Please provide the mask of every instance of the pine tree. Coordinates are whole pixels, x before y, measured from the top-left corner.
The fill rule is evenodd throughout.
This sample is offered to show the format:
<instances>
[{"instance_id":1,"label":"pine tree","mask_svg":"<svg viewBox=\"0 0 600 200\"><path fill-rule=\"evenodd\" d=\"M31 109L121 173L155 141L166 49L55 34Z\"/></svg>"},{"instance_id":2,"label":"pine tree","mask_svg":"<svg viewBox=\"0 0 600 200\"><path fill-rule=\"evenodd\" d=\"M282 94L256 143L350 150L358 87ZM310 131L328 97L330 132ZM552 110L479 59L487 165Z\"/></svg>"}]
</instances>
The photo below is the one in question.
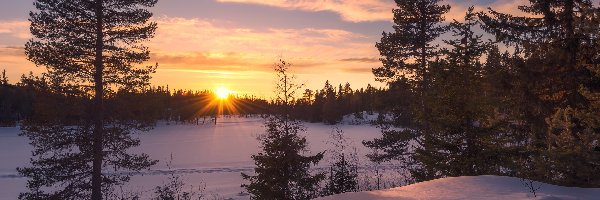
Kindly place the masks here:
<instances>
[{"instance_id":1,"label":"pine tree","mask_svg":"<svg viewBox=\"0 0 600 200\"><path fill-rule=\"evenodd\" d=\"M352 148L351 144L349 143L342 130L336 127L332 132L330 136L330 141L328 142L331 146L327 152L330 158L330 168L329 179L324 189L324 194L327 195L337 194L349 192L354 192L358 191L358 158L356 148Z\"/></svg>"},{"instance_id":2,"label":"pine tree","mask_svg":"<svg viewBox=\"0 0 600 200\"><path fill-rule=\"evenodd\" d=\"M306 103L308 105L312 104L314 101L314 91L313 91L309 89L305 89L305 93L304 91L301 101L301 102Z\"/></svg>"},{"instance_id":3,"label":"pine tree","mask_svg":"<svg viewBox=\"0 0 600 200\"><path fill-rule=\"evenodd\" d=\"M443 41L449 45L451 49L444 49L445 58L431 64L431 76L434 80L424 96L425 105L430 111L426 118L421 117L421 124L427 124L427 128L420 125L420 129L425 129L423 137L418 140L419 144L414 157L422 168L412 173L419 180L448 176L453 176L491 174L498 174L498 166L494 164L500 160L494 155L499 154L500 144L502 132L499 125L489 119L495 118L495 114L483 87L483 65L480 61L484 53L486 53L489 45L481 40L482 36L475 34L473 30L478 24L477 20L471 6L462 22L455 21L449 25L455 39Z\"/></svg>"},{"instance_id":4,"label":"pine tree","mask_svg":"<svg viewBox=\"0 0 600 200\"><path fill-rule=\"evenodd\" d=\"M545 170L550 170L551 174L546 175L552 182L556 182L562 185L582 187L600 187L600 174L597 173L600 168L600 131L600 65L597 63L586 65L593 75L594 84L582 84L578 91L588 103L586 107L580 106L569 106L562 108L558 108L550 117L546 118L549 131L548 140L548 150L544 154L547 158Z\"/></svg>"},{"instance_id":5,"label":"pine tree","mask_svg":"<svg viewBox=\"0 0 600 200\"><path fill-rule=\"evenodd\" d=\"M2 75L0 78L0 127L6 127L15 125L16 120L16 115L21 114L22 110L20 110L18 105L22 105L24 100L21 93L22 89L13 86L8 83L8 80L5 74L6 70L3 70Z\"/></svg>"},{"instance_id":6,"label":"pine tree","mask_svg":"<svg viewBox=\"0 0 600 200\"><path fill-rule=\"evenodd\" d=\"M0 81L0 85L8 85L8 79L6 75L6 70L3 70L2 75Z\"/></svg>"},{"instance_id":7,"label":"pine tree","mask_svg":"<svg viewBox=\"0 0 600 200\"><path fill-rule=\"evenodd\" d=\"M323 106L325 99L323 91L316 90L318 91L315 92L315 96L311 111L312 114L311 118L311 122L323 122Z\"/></svg>"},{"instance_id":8,"label":"pine tree","mask_svg":"<svg viewBox=\"0 0 600 200\"><path fill-rule=\"evenodd\" d=\"M444 19L443 15L450 10L450 5L439 5L440 0L395 0L397 8L393 10L394 16L394 32L388 33L384 32L380 42L376 45L382 57L383 67L374 69L373 72L378 79L390 83L402 77L408 78L415 83L417 87L424 88L429 80L427 76L428 69L428 61L439 55L438 45L433 44L439 36L447 31L447 28L443 25Z\"/></svg>"},{"instance_id":9,"label":"pine tree","mask_svg":"<svg viewBox=\"0 0 600 200\"><path fill-rule=\"evenodd\" d=\"M19 173L29 178L27 186L31 191L20 194L20 199L102 199L102 193L110 190L112 186L121 184L129 179L128 175L119 171L138 171L154 164L145 154L131 154L126 150L139 144L140 140L132 138L131 134L140 131L147 130L149 124L124 118L117 114L110 106L103 102L117 90L135 91L148 84L151 75L155 70L155 66L141 68L133 67L149 59L149 50L140 43L151 38L156 29L156 23L148 22L152 15L146 8L154 6L158 0L139 0L135 1L115 0L35 0L34 4L37 10L30 13L32 39L27 42L25 49L28 59L37 65L46 67L48 72L44 75L52 87L46 92L78 98L84 108L63 107L63 110L87 110L71 121L53 115L61 113L49 113L46 118L40 116L23 124L22 134L29 137L34 148L31 167L18 168ZM70 102L66 102L66 106L73 106Z\"/></svg>"},{"instance_id":10,"label":"pine tree","mask_svg":"<svg viewBox=\"0 0 600 200\"><path fill-rule=\"evenodd\" d=\"M382 137L369 141L363 141L364 145L381 153L369 156L372 161L381 162L392 160L399 160L404 164L403 168L414 169L414 162L412 161L413 149L409 142L420 137L427 131L428 127L423 119L428 119L429 112L425 105L424 96L432 82L431 71L431 61L440 55L439 45L433 44L437 38L449 29L443 25L444 19L443 15L450 10L450 5L440 5L441 0L395 0L398 8L394 9L394 32L388 33L384 32L381 41L376 45L382 57L383 67L372 70L378 80L388 83L391 89L401 89L403 85L408 84L409 88L400 90L408 98L414 101L408 103L397 99L390 101L392 119L381 118L377 124L381 127ZM399 130L394 128L403 125L407 128ZM413 117L410 122L406 120L408 116Z\"/></svg>"},{"instance_id":11,"label":"pine tree","mask_svg":"<svg viewBox=\"0 0 600 200\"><path fill-rule=\"evenodd\" d=\"M324 97L324 99L322 113L323 122L327 123L328 124L336 124L342 119L341 108L338 101L338 95L336 95L336 92L334 88L329 82L330 81L326 81L324 88L321 90Z\"/></svg>"},{"instance_id":12,"label":"pine tree","mask_svg":"<svg viewBox=\"0 0 600 200\"><path fill-rule=\"evenodd\" d=\"M549 149L547 154L549 159L547 169L551 170L552 175L550 179L563 185L578 187L596 187L600 186L600 175L597 173L600 168L600 149L598 143L600 136L598 132L600 129L600 92L592 92L582 87L581 92L591 103L589 108L575 108L569 107L557 110L548 120L549 126L551 133L549 136Z\"/></svg>"},{"instance_id":13,"label":"pine tree","mask_svg":"<svg viewBox=\"0 0 600 200\"><path fill-rule=\"evenodd\" d=\"M338 100L340 102L341 112L342 117L345 115L349 114L353 114L358 112L360 111L355 109L357 109L357 107L352 105L353 102L354 92L351 87L350 83L347 82L344 86L340 88L340 90L342 95L341 96Z\"/></svg>"},{"instance_id":14,"label":"pine tree","mask_svg":"<svg viewBox=\"0 0 600 200\"><path fill-rule=\"evenodd\" d=\"M319 182L324 179L324 174L320 173L315 175L311 174L310 169L310 165L316 165L323 157L324 153L322 152L315 155L304 155L307 151L308 145L305 137L300 134L305 133L306 129L300 121L291 119L290 115L291 103L294 102L296 91L303 86L293 83L294 76L289 74L289 64L282 60L281 63L276 64L275 69L278 77L277 84L277 97L276 101L282 105L282 109L275 114L266 118L264 124L267 132L259 137L263 151L251 157L255 162L255 175L249 175L242 172L242 177L251 183L242 185L251 195L253 199L278 200L295 199L310 199L315 198L318 194Z\"/></svg>"},{"instance_id":15,"label":"pine tree","mask_svg":"<svg viewBox=\"0 0 600 200\"><path fill-rule=\"evenodd\" d=\"M599 9L588 0L570 0L558 1L530 0L528 5L518 7L522 12L533 14L526 17L518 17L490 10L489 15L481 14L480 18L485 22L484 30L495 35L497 40L515 48L515 60L522 61L513 63L515 88L511 100L515 106L510 108L519 112L509 116L514 121L520 121L513 130L529 137L526 144L529 153L524 160L534 160L526 168L532 172L522 171L521 176L561 184L588 186L596 184L580 177L596 168L592 166L571 161L577 156L584 163L594 162L594 158L583 156L585 151L572 151L568 145L562 145L563 141L572 141L574 146L592 148L584 141L577 138L593 137L584 131L592 125L583 122L595 119L590 115L586 119L575 117L573 113L589 109L592 101L581 92L581 87L593 89L598 87L597 80L587 66L598 64L598 48L597 41L599 30L598 22ZM577 173L570 173L570 169L578 169ZM563 138L571 134L571 139Z\"/></svg>"},{"instance_id":16,"label":"pine tree","mask_svg":"<svg viewBox=\"0 0 600 200\"><path fill-rule=\"evenodd\" d=\"M547 125L544 119L550 116L557 107L573 106L585 102L584 98L577 92L579 86L590 79L590 72L582 65L578 64L579 61L588 62L595 57L594 52L589 50L596 49L594 42L599 29L588 22L594 21L597 14L597 9L593 7L591 1L585 0L581 1L573 0L558 1L530 0L530 5L520 6L519 9L534 16L529 17L515 17L509 14L505 14L490 10L490 15L481 15L481 19L485 22L484 30L494 34L498 41L515 47L519 56L523 57L525 64L519 70L523 80L519 80L529 89L521 93L527 94L521 100L529 109L523 107L523 112L531 127L532 136L534 140L532 145L538 148L546 148Z\"/></svg>"}]
</instances>

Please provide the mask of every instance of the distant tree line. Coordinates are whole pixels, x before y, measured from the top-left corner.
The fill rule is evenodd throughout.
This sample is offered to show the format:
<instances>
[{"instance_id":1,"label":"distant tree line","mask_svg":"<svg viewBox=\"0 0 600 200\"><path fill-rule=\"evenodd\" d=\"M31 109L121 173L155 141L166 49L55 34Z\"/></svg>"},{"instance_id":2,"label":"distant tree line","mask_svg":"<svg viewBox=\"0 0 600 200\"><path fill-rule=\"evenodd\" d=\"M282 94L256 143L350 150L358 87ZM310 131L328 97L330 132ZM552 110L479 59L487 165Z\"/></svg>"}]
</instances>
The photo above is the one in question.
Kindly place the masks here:
<instances>
[{"instance_id":1,"label":"distant tree line","mask_svg":"<svg viewBox=\"0 0 600 200\"><path fill-rule=\"evenodd\" d=\"M305 89L300 98L291 103L291 117L310 122L323 122L329 124L336 124L340 122L345 115L352 115L359 119L365 118L364 111L371 115L376 112L385 110L385 103L387 99L387 90L373 87L370 84L365 88L354 90L349 83L335 87L326 80L324 87L319 90L315 90ZM272 104L276 107L278 103L275 102Z\"/></svg>"},{"instance_id":2,"label":"distant tree line","mask_svg":"<svg viewBox=\"0 0 600 200\"><path fill-rule=\"evenodd\" d=\"M231 96L225 101L221 101L216 98L214 93L208 90L201 91L183 90L177 90L169 91L169 87L157 86L148 86L148 87L133 91L118 90L107 98L107 103L117 105L114 111L128 111L126 118L142 118L148 121L155 121L162 120L175 123L206 123L217 115L253 115L269 113L270 103L266 100L250 96ZM57 93L52 90L52 84L48 77L36 77L31 74L27 76L23 75L20 82L12 85L6 81L0 83L0 126L14 126L18 121L34 117L46 109L62 109L67 108L78 112L70 114L69 119L79 119L84 108L81 104L86 100L67 93ZM51 105L50 102L60 103L50 107L42 107L41 104ZM61 105L61 103L71 103L79 105Z\"/></svg>"},{"instance_id":3,"label":"distant tree line","mask_svg":"<svg viewBox=\"0 0 600 200\"><path fill-rule=\"evenodd\" d=\"M16 122L21 120L32 115L33 109L32 105L33 103L33 93L29 91L24 88L17 85L10 85L6 76L6 72L7 71L3 70L2 75L0 82L0 126L12 126L16 125Z\"/></svg>"},{"instance_id":4,"label":"distant tree line","mask_svg":"<svg viewBox=\"0 0 600 200\"><path fill-rule=\"evenodd\" d=\"M209 90L198 91L188 90L170 90L168 86L149 86L135 91L117 91L109 97L109 101L132 102L127 108L135 110L130 117L135 118L144 118L148 120L162 120L175 123L189 123L193 124L206 123L211 120L217 115L252 115L271 114L282 105L274 100L270 101L252 96L244 95L237 96L232 95L225 101L218 100L213 92ZM366 88L353 90L348 82L335 88L327 81L323 89L315 90L306 89L302 95L291 103L290 114L292 118L310 122L324 122L328 124L338 124L344 116L351 115L356 119L363 119L365 114L373 115L390 110L385 106L395 99L393 93L398 97L398 92L394 87L391 90L373 87L369 84ZM14 126L17 121L32 117L35 113L35 102L48 100L64 94L57 94L53 98L43 94L45 89L49 87L49 79L39 78L30 74L27 76L23 75L19 83L11 84L7 81L0 84L0 108L0 126ZM68 95L60 98L66 98L70 101L78 101L73 97ZM80 116L72 116L76 118Z\"/></svg>"}]
</instances>

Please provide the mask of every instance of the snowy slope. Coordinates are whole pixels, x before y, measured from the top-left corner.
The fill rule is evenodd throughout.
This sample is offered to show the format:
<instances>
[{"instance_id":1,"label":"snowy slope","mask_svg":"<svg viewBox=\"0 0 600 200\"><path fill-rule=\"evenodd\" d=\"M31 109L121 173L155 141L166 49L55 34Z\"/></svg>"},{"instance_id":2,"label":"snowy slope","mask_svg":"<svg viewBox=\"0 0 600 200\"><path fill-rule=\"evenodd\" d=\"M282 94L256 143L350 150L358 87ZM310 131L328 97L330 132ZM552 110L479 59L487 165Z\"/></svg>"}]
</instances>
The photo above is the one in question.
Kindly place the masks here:
<instances>
[{"instance_id":1,"label":"snowy slope","mask_svg":"<svg viewBox=\"0 0 600 200\"><path fill-rule=\"evenodd\" d=\"M466 176L458 177L446 178L423 182L401 187L384 190L343 194L320 198L317 200L392 200L435 199L481 199L514 200L529 200L533 199L548 200L576 200L574 199L589 200L600 199L600 188L574 188L557 186L535 182L534 186L540 186L536 193L537 197L533 196L519 178L495 176Z\"/></svg>"}]
</instances>

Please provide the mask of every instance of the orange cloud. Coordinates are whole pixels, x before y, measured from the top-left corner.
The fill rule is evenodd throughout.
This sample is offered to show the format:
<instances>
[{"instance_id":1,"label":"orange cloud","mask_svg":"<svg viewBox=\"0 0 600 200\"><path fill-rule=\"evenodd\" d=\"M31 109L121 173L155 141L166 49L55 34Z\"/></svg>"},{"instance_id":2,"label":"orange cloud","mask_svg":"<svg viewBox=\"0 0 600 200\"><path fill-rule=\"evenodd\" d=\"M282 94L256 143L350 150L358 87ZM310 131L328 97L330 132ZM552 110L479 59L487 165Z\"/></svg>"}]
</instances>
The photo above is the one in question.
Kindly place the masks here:
<instances>
[{"instance_id":1,"label":"orange cloud","mask_svg":"<svg viewBox=\"0 0 600 200\"><path fill-rule=\"evenodd\" d=\"M299 80L307 83L309 89L321 88L324 81L329 79L333 83L350 81L356 87L365 86L367 82L373 84L373 77L368 71L377 64L364 58L378 58L378 52L374 45L378 38L338 29L318 29L314 28L288 29L266 28L261 29L241 28L230 22L225 22L191 18L175 18L164 16L152 19L159 25L155 38L145 43L152 53L148 64L159 63L159 68L152 81L156 85L168 85L172 88L193 89L209 89L219 85L227 86L233 90L266 96L270 96L273 83L272 65L280 58L293 64L292 70L299 75ZM0 43L0 64L15 78L34 69L42 72L44 67L36 68L26 59L22 47L8 47ZM27 21L17 21L8 23L0 23L1 34L10 34L16 42L25 43L28 38Z\"/></svg>"},{"instance_id":2,"label":"orange cloud","mask_svg":"<svg viewBox=\"0 0 600 200\"><path fill-rule=\"evenodd\" d=\"M345 46L345 43L351 42L355 39L366 38L366 36L339 29L315 29L311 28L299 29L276 29L258 30L233 27L226 22L216 22L200 19L159 17L155 19L158 22L159 28L155 38L148 44L152 47L161 47L161 50L170 51L201 51L228 52L232 49L243 52L277 51L287 53L291 52L296 53L302 53L307 48L311 48L319 46Z\"/></svg>"},{"instance_id":3,"label":"orange cloud","mask_svg":"<svg viewBox=\"0 0 600 200\"><path fill-rule=\"evenodd\" d=\"M25 55L24 51L24 47L12 46L7 46L1 47L0 45L0 55L2 55L8 57L24 57Z\"/></svg>"},{"instance_id":4,"label":"orange cloud","mask_svg":"<svg viewBox=\"0 0 600 200\"><path fill-rule=\"evenodd\" d=\"M31 63L27 60L24 51L24 47L14 46L2 46L0 43L0 71L5 70L9 79L11 83L15 83L19 81L20 76L24 74L28 74L29 72L40 73L46 69L42 67L36 67Z\"/></svg>"},{"instance_id":5,"label":"orange cloud","mask_svg":"<svg viewBox=\"0 0 600 200\"><path fill-rule=\"evenodd\" d=\"M367 0L351 1L329 0L296 0L292 1L286 0L217 0L221 2L248 3L257 4L283 8L310 11L331 11L339 14L343 20L354 22L377 21L391 21L393 17L392 10L396 4L392 1L386 0Z\"/></svg>"},{"instance_id":6,"label":"orange cloud","mask_svg":"<svg viewBox=\"0 0 600 200\"><path fill-rule=\"evenodd\" d=\"M180 65L185 66L186 69L203 69L207 68L223 70L232 69L243 71L246 71L252 69L249 67L263 67L263 63L261 61L254 58L248 57L242 54L233 52L229 53L219 53L197 52L189 52L173 53L164 52L160 53L152 53L151 55L152 61L160 63L169 64L161 67L170 68L175 68Z\"/></svg>"},{"instance_id":7,"label":"orange cloud","mask_svg":"<svg viewBox=\"0 0 600 200\"><path fill-rule=\"evenodd\" d=\"M373 57L369 58L366 57L362 58L348 58L342 59L339 61L350 62L356 62L371 63L375 63L380 62L379 58Z\"/></svg>"},{"instance_id":8,"label":"orange cloud","mask_svg":"<svg viewBox=\"0 0 600 200\"><path fill-rule=\"evenodd\" d=\"M167 83L174 88L212 88L218 85L223 85L238 91L270 96L272 89L273 65L280 57L293 64L292 70L299 75L299 80L306 81L309 88L313 89L322 87L325 80L344 82L351 80L356 87L365 86L367 82L374 84L372 74L368 71L378 63L369 62L363 58L377 58L379 54L373 43L379 39L339 29L317 29L313 28L293 29L277 29L273 28L261 29L240 28L229 22L214 21L202 19L178 18L164 16L153 19L158 23L159 28L154 39L147 43L152 53L150 62L159 62L159 70L153 81Z\"/></svg>"},{"instance_id":9,"label":"orange cloud","mask_svg":"<svg viewBox=\"0 0 600 200\"><path fill-rule=\"evenodd\" d=\"M501 13L505 13L510 14L514 16L526 16L530 17L535 15L522 12L522 11L518 9L518 6L526 5L530 5L529 1L515 0L497 0L490 6L492 9ZM487 7L486 10L487 12Z\"/></svg>"},{"instance_id":10,"label":"orange cloud","mask_svg":"<svg viewBox=\"0 0 600 200\"><path fill-rule=\"evenodd\" d=\"M524 13L518 9L518 6L525 5L529 5L529 1L517 0L497 0L490 5L486 6L482 5L474 5L475 2L471 0L451 0L449 1L443 2L451 6L451 10L445 15L446 21L451 21L454 19L458 21L463 21L465 14L470 6L474 6L474 11L477 12L482 11L487 13L488 8L493 8L492 9L501 13L505 13L510 14L516 16L532 16L532 15Z\"/></svg>"},{"instance_id":11,"label":"orange cloud","mask_svg":"<svg viewBox=\"0 0 600 200\"><path fill-rule=\"evenodd\" d=\"M0 21L0 34L7 34L18 39L27 39L31 38L31 33L30 35L29 27L30 23L27 21L11 20L13 21Z\"/></svg>"},{"instance_id":12,"label":"orange cloud","mask_svg":"<svg viewBox=\"0 0 600 200\"><path fill-rule=\"evenodd\" d=\"M271 64L280 57L288 59L300 66L309 67L319 64L335 63L342 59L350 57L375 57L379 54L374 46L375 38L369 38L363 35L337 29L277 29L257 30L232 27L226 23L220 23L199 19L159 17L155 20L158 22L159 28L155 38L148 44L153 53L153 62L157 61L163 65L184 65L188 68L198 69L215 67L225 69L229 67L238 69L271 70Z\"/></svg>"}]
</instances>

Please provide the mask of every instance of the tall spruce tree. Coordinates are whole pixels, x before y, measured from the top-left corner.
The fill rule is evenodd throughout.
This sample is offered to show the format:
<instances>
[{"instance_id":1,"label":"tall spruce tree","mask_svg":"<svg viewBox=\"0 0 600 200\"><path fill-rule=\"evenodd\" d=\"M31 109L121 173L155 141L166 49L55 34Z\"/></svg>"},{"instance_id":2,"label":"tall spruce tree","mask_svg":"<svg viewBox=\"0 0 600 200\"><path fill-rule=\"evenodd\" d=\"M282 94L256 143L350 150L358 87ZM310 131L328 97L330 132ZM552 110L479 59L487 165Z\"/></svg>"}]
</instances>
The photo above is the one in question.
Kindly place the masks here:
<instances>
[{"instance_id":1,"label":"tall spruce tree","mask_svg":"<svg viewBox=\"0 0 600 200\"><path fill-rule=\"evenodd\" d=\"M60 112L43 115L25 122L22 127L22 134L29 137L34 148L31 166L18 169L19 173L29 178L27 186L31 191L20 194L20 199L102 199L102 193L110 190L112 186L126 182L130 177L124 171L138 171L154 164L145 154L131 154L126 150L139 144L139 140L132 137L132 133L142 130L147 130L149 124L124 117L110 105L103 103L117 90L135 90L147 85L155 67L138 68L134 66L149 59L149 50L140 43L152 38L158 25L149 21L152 15L146 8L154 6L158 0L35 0L34 4L37 10L30 13L31 31L34 38L28 41L25 48L27 58L38 66L43 66L47 68L45 76L52 86L48 92L58 95L73 96L83 101L80 108L66 107L62 110L79 110L78 117L69 120L57 116ZM66 106L73 105L67 102Z\"/></svg>"},{"instance_id":2,"label":"tall spruce tree","mask_svg":"<svg viewBox=\"0 0 600 200\"><path fill-rule=\"evenodd\" d=\"M390 113L393 117L389 120L381 120L379 124L382 131L382 137L369 141L364 141L363 144L369 148L377 149L378 155L368 155L371 160L379 162L394 160L400 160L405 166L402 167L413 169L414 165L412 158L414 148L409 142L425 134L428 128L423 119L427 119L429 112L425 106L423 97L432 80L430 70L431 61L440 55L439 46L434 43L439 37L448 30L447 26L443 25L444 19L443 15L450 10L450 5L440 5L441 0L396 0L397 8L393 10L394 16L394 32L384 33L380 42L376 44L381 56L383 66L372 70L378 80L388 83L391 89L401 89L404 94L408 94L405 98L414 100L408 104L404 101L390 101L399 105L387 105L393 108ZM407 129L397 129L393 127L405 126ZM414 116L412 120L405 120L407 116ZM410 87L405 89L406 84Z\"/></svg>"},{"instance_id":3,"label":"tall spruce tree","mask_svg":"<svg viewBox=\"0 0 600 200\"><path fill-rule=\"evenodd\" d=\"M278 76L276 92L277 97L276 102L282 105L281 110L265 119L265 123L266 133L258 137L261 143L262 151L251 157L255 162L255 175L242 174L243 179L247 180L251 183L242 185L251 195L252 199L277 200L298 200L311 199L318 196L319 183L324 179L324 174L320 173L313 175L310 171L311 165L316 165L323 157L324 153L322 152L315 155L306 155L308 148L306 138L302 135L306 130L301 121L290 118L291 105L295 98L297 91L303 86L294 83L294 76L289 74L289 64L283 61L275 65L275 70Z\"/></svg>"},{"instance_id":4,"label":"tall spruce tree","mask_svg":"<svg viewBox=\"0 0 600 200\"><path fill-rule=\"evenodd\" d=\"M414 158L423 169L413 171L413 175L418 181L447 176L498 174L498 163L501 159L499 151L503 145L501 137L504 129L500 129L501 124L494 120L495 115L491 101L483 88L484 72L484 64L480 61L489 48L489 43L481 41L482 35L475 34L474 29L479 25L472 7L467 12L463 22L455 21L450 24L450 29L455 39L443 41L451 48L442 51L446 57L432 63L431 68L431 76L433 80L429 89L425 91L424 99L426 107L430 110L429 117L422 119L428 126L427 132L418 140L419 144Z\"/></svg>"}]
</instances>

